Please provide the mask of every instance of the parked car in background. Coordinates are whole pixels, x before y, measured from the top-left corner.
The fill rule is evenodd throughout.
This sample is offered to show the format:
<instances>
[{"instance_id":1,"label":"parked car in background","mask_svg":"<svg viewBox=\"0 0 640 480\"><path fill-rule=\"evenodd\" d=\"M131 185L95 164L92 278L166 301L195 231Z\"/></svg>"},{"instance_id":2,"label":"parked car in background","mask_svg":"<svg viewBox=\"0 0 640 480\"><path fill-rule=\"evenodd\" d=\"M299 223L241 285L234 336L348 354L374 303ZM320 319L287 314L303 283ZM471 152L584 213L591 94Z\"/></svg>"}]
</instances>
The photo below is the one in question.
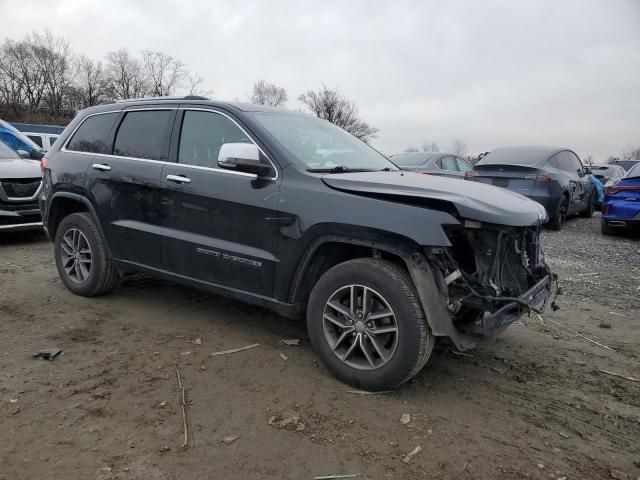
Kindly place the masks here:
<instances>
[{"instance_id":1,"label":"parked car in background","mask_svg":"<svg viewBox=\"0 0 640 480\"><path fill-rule=\"evenodd\" d=\"M39 146L10 124L0 119L0 141L9 147L21 157L39 160L43 157L45 152Z\"/></svg>"},{"instance_id":2,"label":"parked car in background","mask_svg":"<svg viewBox=\"0 0 640 480\"><path fill-rule=\"evenodd\" d=\"M64 127L63 126L43 125L19 123L14 122L12 125L39 146L39 147L46 152L55 142L63 131Z\"/></svg>"},{"instance_id":3,"label":"parked car in background","mask_svg":"<svg viewBox=\"0 0 640 480\"><path fill-rule=\"evenodd\" d=\"M33 160L22 159L17 153L0 141L0 233L7 231L42 229L42 223L38 200L42 188L40 162Z\"/></svg>"},{"instance_id":4,"label":"parked car in background","mask_svg":"<svg viewBox=\"0 0 640 480\"><path fill-rule=\"evenodd\" d=\"M616 165L621 167L624 168L625 172L628 171L634 166L639 163L640 163L640 160L614 160L608 163L611 165Z\"/></svg>"},{"instance_id":5,"label":"parked car in background","mask_svg":"<svg viewBox=\"0 0 640 480\"><path fill-rule=\"evenodd\" d=\"M592 216L597 198L595 189L587 176L591 171L583 166L577 155L569 149L539 146L498 147L475 164L472 171L467 172L466 179L502 187L521 194L536 201L544 206L549 217L548 227L560 231L568 215L579 214L587 218Z\"/></svg>"},{"instance_id":6,"label":"parked car in background","mask_svg":"<svg viewBox=\"0 0 640 480\"><path fill-rule=\"evenodd\" d=\"M466 172L472 169L472 165L461 157L447 153L437 152L439 153L404 153L391 156L390 160L403 169L420 173L427 174L444 176L463 179Z\"/></svg>"},{"instance_id":7,"label":"parked car in background","mask_svg":"<svg viewBox=\"0 0 640 480\"><path fill-rule=\"evenodd\" d=\"M592 174L606 186L610 184L614 183L620 179L626 174L626 170L622 166L613 164L607 164L603 165L591 165L590 167Z\"/></svg>"},{"instance_id":8,"label":"parked car in background","mask_svg":"<svg viewBox=\"0 0 640 480\"><path fill-rule=\"evenodd\" d=\"M601 232L606 235L610 235L619 231L630 230L640 231L640 163L638 163L628 171L624 177L614 184L605 188L605 197L602 209Z\"/></svg>"},{"instance_id":9,"label":"parked car in background","mask_svg":"<svg viewBox=\"0 0 640 480\"><path fill-rule=\"evenodd\" d=\"M85 296L104 294L113 288L120 272L141 271L269 308L291 318L305 316L312 346L329 370L346 383L368 390L384 390L402 384L418 373L427 362L437 337L448 337L460 350L474 346L478 334L495 335L529 311L540 312L549 298L553 278L539 245L540 225L547 217L542 205L509 191L449 178L406 173L377 151L335 125L309 115L266 106L216 102L198 97L134 100L82 110L43 160L44 180L41 208L61 280L70 291Z\"/></svg>"}]
</instances>

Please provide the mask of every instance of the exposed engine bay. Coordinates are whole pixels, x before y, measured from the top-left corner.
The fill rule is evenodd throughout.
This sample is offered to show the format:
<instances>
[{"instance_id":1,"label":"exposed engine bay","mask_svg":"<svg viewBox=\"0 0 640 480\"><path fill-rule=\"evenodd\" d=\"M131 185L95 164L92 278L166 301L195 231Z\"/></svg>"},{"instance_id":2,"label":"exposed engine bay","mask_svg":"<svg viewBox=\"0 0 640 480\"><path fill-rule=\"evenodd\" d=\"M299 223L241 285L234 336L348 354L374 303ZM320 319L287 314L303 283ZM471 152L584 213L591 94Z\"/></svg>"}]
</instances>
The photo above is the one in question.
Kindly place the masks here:
<instances>
[{"instance_id":1,"label":"exposed engine bay","mask_svg":"<svg viewBox=\"0 0 640 480\"><path fill-rule=\"evenodd\" d=\"M444 274L449 294L449 310L456 328L471 333L495 334L524 314L532 311L541 313L550 298L553 275L546 264L539 242L540 226L514 227L467 221L458 227L448 228L447 234L452 244L450 248L443 248L435 258Z\"/></svg>"}]
</instances>

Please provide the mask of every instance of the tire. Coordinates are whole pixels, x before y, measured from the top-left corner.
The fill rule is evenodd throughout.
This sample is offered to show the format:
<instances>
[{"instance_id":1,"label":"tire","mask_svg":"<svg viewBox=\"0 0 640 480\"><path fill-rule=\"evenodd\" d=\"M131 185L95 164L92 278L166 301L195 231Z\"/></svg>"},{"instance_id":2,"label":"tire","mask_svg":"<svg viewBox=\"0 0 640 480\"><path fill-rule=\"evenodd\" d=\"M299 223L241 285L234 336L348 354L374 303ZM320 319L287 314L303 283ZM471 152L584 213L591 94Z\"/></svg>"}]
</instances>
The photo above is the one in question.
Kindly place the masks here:
<instances>
[{"instance_id":1,"label":"tire","mask_svg":"<svg viewBox=\"0 0 640 480\"><path fill-rule=\"evenodd\" d=\"M569 202L567 197L564 194L559 201L556 208L550 218L548 225L550 229L558 231L562 229L566 220Z\"/></svg>"},{"instance_id":2,"label":"tire","mask_svg":"<svg viewBox=\"0 0 640 480\"><path fill-rule=\"evenodd\" d=\"M54 254L59 275L65 286L75 294L87 297L101 295L109 292L115 287L118 277L117 272L108 256L101 236L97 226L89 214L84 212L69 215L62 220L57 229L54 241Z\"/></svg>"},{"instance_id":3,"label":"tire","mask_svg":"<svg viewBox=\"0 0 640 480\"><path fill-rule=\"evenodd\" d=\"M615 235L616 232L610 227L608 225L604 217L601 221L601 233L604 235Z\"/></svg>"},{"instance_id":4,"label":"tire","mask_svg":"<svg viewBox=\"0 0 640 480\"><path fill-rule=\"evenodd\" d=\"M328 270L319 280L312 291L307 308L307 327L312 346L328 370L341 381L360 389L371 391L392 389L408 381L420 371L430 356L435 342L409 273L389 261L368 258L347 261ZM369 313L362 317L358 317L365 289ZM351 300L351 285L354 289L357 305L355 314L348 304ZM370 314L377 314L378 318L366 321ZM383 329L392 330L395 324L395 332L383 333ZM328 305L330 301L343 312ZM344 293L344 304L338 300ZM342 343L337 341L346 334ZM340 356L348 354L344 361ZM338 322L327 320L327 316ZM388 311L393 314L385 316Z\"/></svg>"},{"instance_id":5,"label":"tire","mask_svg":"<svg viewBox=\"0 0 640 480\"><path fill-rule=\"evenodd\" d=\"M588 207L582 212L581 213L581 217L586 218L592 218L595 208L596 193L595 195L593 192L589 198Z\"/></svg>"}]
</instances>

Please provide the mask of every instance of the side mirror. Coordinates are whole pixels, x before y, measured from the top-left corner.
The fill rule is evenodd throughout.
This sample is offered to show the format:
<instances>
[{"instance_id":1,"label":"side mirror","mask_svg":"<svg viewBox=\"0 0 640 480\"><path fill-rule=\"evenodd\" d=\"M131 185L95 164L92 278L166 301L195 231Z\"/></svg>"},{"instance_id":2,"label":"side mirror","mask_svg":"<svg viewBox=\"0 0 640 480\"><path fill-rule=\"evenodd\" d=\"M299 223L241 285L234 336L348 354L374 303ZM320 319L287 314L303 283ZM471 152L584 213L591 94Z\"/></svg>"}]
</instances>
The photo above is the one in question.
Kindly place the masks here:
<instances>
[{"instance_id":1,"label":"side mirror","mask_svg":"<svg viewBox=\"0 0 640 480\"><path fill-rule=\"evenodd\" d=\"M268 175L272 168L270 163L263 158L258 148L255 144L243 143L225 143L220 149L218 159L218 166L225 169L254 174L260 177Z\"/></svg>"},{"instance_id":2,"label":"side mirror","mask_svg":"<svg viewBox=\"0 0 640 480\"><path fill-rule=\"evenodd\" d=\"M22 158L30 158L29 152L28 152L25 150L19 149L15 152Z\"/></svg>"},{"instance_id":3,"label":"side mirror","mask_svg":"<svg viewBox=\"0 0 640 480\"><path fill-rule=\"evenodd\" d=\"M585 167L584 170L584 174L587 175L591 175L592 173L592 172L591 168L587 167Z\"/></svg>"},{"instance_id":4,"label":"side mirror","mask_svg":"<svg viewBox=\"0 0 640 480\"><path fill-rule=\"evenodd\" d=\"M31 150L31 151L28 155L29 158L36 160L41 160L44 156L44 152L40 150L34 149Z\"/></svg>"}]
</instances>

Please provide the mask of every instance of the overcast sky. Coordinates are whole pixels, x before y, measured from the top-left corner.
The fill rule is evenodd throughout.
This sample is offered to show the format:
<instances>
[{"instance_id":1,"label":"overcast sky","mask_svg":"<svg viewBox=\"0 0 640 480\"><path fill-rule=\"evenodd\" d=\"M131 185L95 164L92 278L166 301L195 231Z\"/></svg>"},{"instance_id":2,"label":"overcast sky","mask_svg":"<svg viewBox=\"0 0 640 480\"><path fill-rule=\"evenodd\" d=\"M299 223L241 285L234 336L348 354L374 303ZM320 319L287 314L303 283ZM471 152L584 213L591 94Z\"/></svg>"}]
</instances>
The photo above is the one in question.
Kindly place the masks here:
<instances>
[{"instance_id":1,"label":"overcast sky","mask_svg":"<svg viewBox=\"0 0 640 480\"><path fill-rule=\"evenodd\" d=\"M100 60L107 51L125 47L131 50L158 49L176 56L204 78L215 99L245 99L255 80L264 78L285 88L289 94L288 108L301 108L297 95L323 83L337 88L356 102L363 119L381 130L373 145L389 154L426 141L436 141L444 151L456 135L464 139L471 154L508 144L546 144L572 147L581 157L591 154L601 161L633 144L640 145L640 0L436 1L297 1L117 0L87 2L80 0L0 0L0 36L21 39L27 31L48 29L69 39L74 51Z\"/></svg>"}]
</instances>

